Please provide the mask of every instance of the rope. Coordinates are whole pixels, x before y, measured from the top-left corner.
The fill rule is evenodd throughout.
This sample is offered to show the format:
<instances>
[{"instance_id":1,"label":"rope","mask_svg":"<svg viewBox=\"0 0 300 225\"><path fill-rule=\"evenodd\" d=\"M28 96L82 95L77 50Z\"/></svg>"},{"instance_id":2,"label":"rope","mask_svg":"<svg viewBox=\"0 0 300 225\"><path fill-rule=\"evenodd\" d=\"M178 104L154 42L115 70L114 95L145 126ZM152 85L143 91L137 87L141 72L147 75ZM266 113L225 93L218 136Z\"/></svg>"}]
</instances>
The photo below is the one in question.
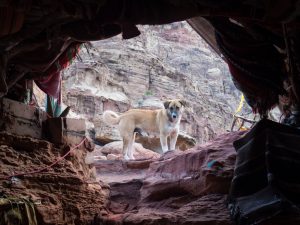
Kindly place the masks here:
<instances>
[{"instance_id":1,"label":"rope","mask_svg":"<svg viewBox=\"0 0 300 225\"><path fill-rule=\"evenodd\" d=\"M234 127L235 126L237 122L238 123L239 129L239 130L243 130L247 128L243 127L244 122L245 118L239 117L237 114L242 110L245 99L243 94L242 92L239 105L236 110L234 114L233 115L233 120L231 130L232 132ZM243 122L240 122L240 120L241 118Z\"/></svg>"},{"instance_id":2,"label":"rope","mask_svg":"<svg viewBox=\"0 0 300 225\"><path fill-rule=\"evenodd\" d=\"M40 169L35 170L28 172L20 173L13 175L8 176L1 178L7 180L12 178L15 177L27 175L33 174L40 173L52 167L61 161L73 151L82 145L86 139L86 136L81 142L69 150L66 154L61 157L57 157L59 158L54 162L51 164Z\"/></svg>"},{"instance_id":3,"label":"rope","mask_svg":"<svg viewBox=\"0 0 300 225\"><path fill-rule=\"evenodd\" d=\"M239 105L235 112L234 116L239 112L240 112L243 106L244 102L245 98L244 100L244 96L245 95L241 94L241 97Z\"/></svg>"}]
</instances>

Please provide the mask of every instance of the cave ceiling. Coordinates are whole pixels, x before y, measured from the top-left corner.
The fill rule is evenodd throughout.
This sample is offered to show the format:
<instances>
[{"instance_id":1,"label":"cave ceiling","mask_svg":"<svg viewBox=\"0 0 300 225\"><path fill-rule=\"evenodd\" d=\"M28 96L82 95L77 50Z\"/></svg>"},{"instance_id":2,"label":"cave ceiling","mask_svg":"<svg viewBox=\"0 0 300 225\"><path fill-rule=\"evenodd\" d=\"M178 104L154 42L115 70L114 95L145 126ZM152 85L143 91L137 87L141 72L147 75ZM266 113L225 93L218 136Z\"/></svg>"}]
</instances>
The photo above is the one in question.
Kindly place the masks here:
<instances>
[{"instance_id":1,"label":"cave ceiling","mask_svg":"<svg viewBox=\"0 0 300 225\"><path fill-rule=\"evenodd\" d=\"M264 114L279 102L279 96L286 96L288 104L297 104L300 96L299 75L300 69L299 58L299 21L298 17L300 1L282 0L273 1L265 0L258 1L254 0L157 0L57 0L20 0L16 1L0 0L0 97L6 96L15 86L25 80L34 80L46 93L55 97L57 80L59 80L60 71L67 66L80 50L82 44L91 41L102 40L121 34L125 40L141 34L136 25L157 25L186 20L228 64L234 83L244 94L249 105L257 112Z\"/></svg>"}]
</instances>

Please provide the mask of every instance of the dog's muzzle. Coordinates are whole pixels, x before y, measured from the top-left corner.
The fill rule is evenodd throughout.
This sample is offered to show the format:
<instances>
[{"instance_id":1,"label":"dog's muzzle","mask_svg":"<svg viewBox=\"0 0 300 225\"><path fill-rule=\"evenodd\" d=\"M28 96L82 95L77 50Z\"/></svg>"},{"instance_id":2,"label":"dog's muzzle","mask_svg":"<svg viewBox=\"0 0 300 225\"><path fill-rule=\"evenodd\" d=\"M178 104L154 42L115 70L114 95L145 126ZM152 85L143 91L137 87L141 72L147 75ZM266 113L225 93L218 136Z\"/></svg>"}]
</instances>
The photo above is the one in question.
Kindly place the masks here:
<instances>
[{"instance_id":1,"label":"dog's muzzle","mask_svg":"<svg viewBox=\"0 0 300 225\"><path fill-rule=\"evenodd\" d=\"M174 119L178 118L177 117L176 113L172 113L172 118Z\"/></svg>"}]
</instances>

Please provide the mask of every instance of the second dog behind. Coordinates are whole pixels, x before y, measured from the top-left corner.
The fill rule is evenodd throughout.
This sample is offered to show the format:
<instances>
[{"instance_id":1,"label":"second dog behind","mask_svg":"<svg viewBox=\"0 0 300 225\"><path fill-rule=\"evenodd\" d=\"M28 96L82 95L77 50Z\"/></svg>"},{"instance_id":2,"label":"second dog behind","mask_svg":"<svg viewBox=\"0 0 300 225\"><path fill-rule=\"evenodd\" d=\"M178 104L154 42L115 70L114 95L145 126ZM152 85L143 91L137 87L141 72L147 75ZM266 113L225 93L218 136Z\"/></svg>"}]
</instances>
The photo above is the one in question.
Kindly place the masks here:
<instances>
[{"instance_id":1,"label":"second dog behind","mask_svg":"<svg viewBox=\"0 0 300 225\"><path fill-rule=\"evenodd\" d=\"M170 100L164 102L164 109L151 110L141 109L132 109L120 115L112 111L105 111L103 115L104 122L110 125L118 125L118 129L123 140L123 155L126 160L130 159L134 159L133 152L133 146L135 137L134 133L135 129L140 129L148 133L155 134L159 134L161 146L164 153L170 150L175 150L175 148L179 131L179 127L183 109L185 105L185 101L181 100ZM170 136L170 149L168 148L167 139Z\"/></svg>"}]
</instances>

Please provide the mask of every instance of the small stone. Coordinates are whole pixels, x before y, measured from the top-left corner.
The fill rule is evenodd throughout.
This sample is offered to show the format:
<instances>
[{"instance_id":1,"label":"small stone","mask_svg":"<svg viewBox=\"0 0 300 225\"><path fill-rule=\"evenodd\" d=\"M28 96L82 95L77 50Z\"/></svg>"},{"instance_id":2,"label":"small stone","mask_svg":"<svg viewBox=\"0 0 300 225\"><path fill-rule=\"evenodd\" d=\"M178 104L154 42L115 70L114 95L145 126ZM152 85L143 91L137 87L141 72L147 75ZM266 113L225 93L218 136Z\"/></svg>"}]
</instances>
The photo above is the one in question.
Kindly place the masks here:
<instances>
[{"instance_id":1,"label":"small stone","mask_svg":"<svg viewBox=\"0 0 300 225\"><path fill-rule=\"evenodd\" d=\"M107 156L107 160L118 160L119 157L117 155L113 154L108 154Z\"/></svg>"},{"instance_id":2,"label":"small stone","mask_svg":"<svg viewBox=\"0 0 300 225\"><path fill-rule=\"evenodd\" d=\"M94 156L94 159L97 160L107 160L107 157L105 156L99 155L101 156Z\"/></svg>"}]
</instances>

